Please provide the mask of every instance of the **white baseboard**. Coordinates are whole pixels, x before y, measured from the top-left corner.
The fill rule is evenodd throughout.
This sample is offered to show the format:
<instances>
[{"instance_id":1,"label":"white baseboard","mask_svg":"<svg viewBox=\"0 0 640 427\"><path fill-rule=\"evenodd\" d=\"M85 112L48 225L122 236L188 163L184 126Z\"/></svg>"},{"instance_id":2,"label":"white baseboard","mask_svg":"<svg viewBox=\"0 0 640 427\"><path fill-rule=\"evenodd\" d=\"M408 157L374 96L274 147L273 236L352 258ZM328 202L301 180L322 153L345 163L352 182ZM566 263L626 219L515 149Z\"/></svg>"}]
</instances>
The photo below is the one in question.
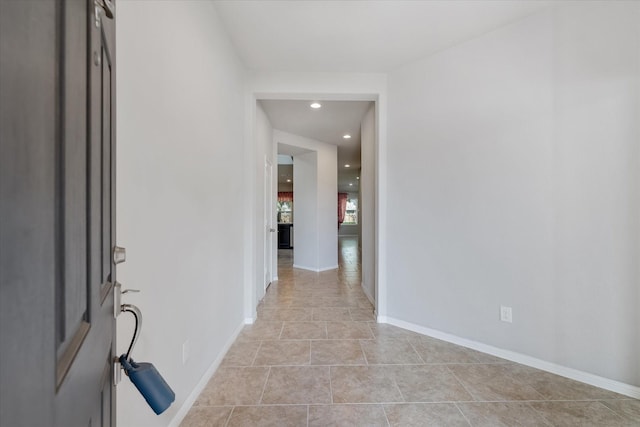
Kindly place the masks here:
<instances>
[{"instance_id":1,"label":"white baseboard","mask_svg":"<svg viewBox=\"0 0 640 427\"><path fill-rule=\"evenodd\" d=\"M315 272L321 272L336 269L338 268L338 265L333 266L329 267L322 268L320 269L303 266L294 264L293 267L295 268L302 269Z\"/></svg>"},{"instance_id":2,"label":"white baseboard","mask_svg":"<svg viewBox=\"0 0 640 427\"><path fill-rule=\"evenodd\" d=\"M237 328L225 345L217 358L213 362L205 372L199 382L198 382L181 407L168 425L170 427L179 427L180 424L184 419L202 391L203 391L207 384L218 368L224 357L244 327L245 323L244 322L237 327Z\"/></svg>"},{"instance_id":3,"label":"white baseboard","mask_svg":"<svg viewBox=\"0 0 640 427\"><path fill-rule=\"evenodd\" d=\"M582 371L560 365L523 354L499 348L471 340L390 317L384 316L378 316L377 321L380 323L387 323L405 329L455 344L528 366L568 378L617 393L631 397L636 399L640 399L640 387L635 386Z\"/></svg>"},{"instance_id":4,"label":"white baseboard","mask_svg":"<svg viewBox=\"0 0 640 427\"><path fill-rule=\"evenodd\" d=\"M244 320L244 324L246 325L250 325L254 323L255 322L255 318L245 318Z\"/></svg>"},{"instance_id":5,"label":"white baseboard","mask_svg":"<svg viewBox=\"0 0 640 427\"><path fill-rule=\"evenodd\" d=\"M375 307L375 299L368 291L365 286L363 282L361 282L361 286L365 295L373 306Z\"/></svg>"},{"instance_id":6,"label":"white baseboard","mask_svg":"<svg viewBox=\"0 0 640 427\"><path fill-rule=\"evenodd\" d=\"M274 276L272 280L273 281L278 281L278 276Z\"/></svg>"}]
</instances>

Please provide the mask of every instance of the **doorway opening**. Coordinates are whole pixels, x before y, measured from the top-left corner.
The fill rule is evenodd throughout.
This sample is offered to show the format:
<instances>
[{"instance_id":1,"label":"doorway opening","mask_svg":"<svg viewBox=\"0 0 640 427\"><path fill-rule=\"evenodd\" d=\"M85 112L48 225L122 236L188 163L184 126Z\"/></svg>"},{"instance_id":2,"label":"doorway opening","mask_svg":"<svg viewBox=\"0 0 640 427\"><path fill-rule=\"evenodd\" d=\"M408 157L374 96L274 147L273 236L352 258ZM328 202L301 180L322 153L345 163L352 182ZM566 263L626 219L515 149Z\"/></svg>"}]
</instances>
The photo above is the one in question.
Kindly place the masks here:
<instances>
[{"instance_id":1,"label":"doorway opening","mask_svg":"<svg viewBox=\"0 0 640 427\"><path fill-rule=\"evenodd\" d=\"M271 180L274 190L272 194L272 215L274 219L270 228L277 230L277 237L272 239L272 280L279 280L278 262L318 272L337 268L340 255L339 238L346 237L351 251L356 247L362 264L362 280L360 284L371 303L377 307L376 242L377 220L376 216L377 170L377 121L376 100L365 101L298 99L268 99L256 99L254 130L270 128L273 136L270 141L254 139L257 153L271 153L273 162L279 169L271 176L257 176L257 181ZM296 160L302 164L313 164L317 180L311 184L313 208L305 210L304 198L309 198L308 190L302 191L303 184L296 179L305 176L296 166ZM339 193L345 193L349 202L344 217L340 219ZM324 148L329 152L334 149L333 166L329 166L322 154L305 156L309 152L321 153ZM306 236L304 222L310 222L315 235ZM286 148L295 146L306 154L299 157ZM305 245L311 246L315 252L305 258ZM314 101L322 105L316 110L309 106ZM292 195L289 202L284 197L284 192ZM316 142L320 148L314 150Z\"/></svg>"}]
</instances>

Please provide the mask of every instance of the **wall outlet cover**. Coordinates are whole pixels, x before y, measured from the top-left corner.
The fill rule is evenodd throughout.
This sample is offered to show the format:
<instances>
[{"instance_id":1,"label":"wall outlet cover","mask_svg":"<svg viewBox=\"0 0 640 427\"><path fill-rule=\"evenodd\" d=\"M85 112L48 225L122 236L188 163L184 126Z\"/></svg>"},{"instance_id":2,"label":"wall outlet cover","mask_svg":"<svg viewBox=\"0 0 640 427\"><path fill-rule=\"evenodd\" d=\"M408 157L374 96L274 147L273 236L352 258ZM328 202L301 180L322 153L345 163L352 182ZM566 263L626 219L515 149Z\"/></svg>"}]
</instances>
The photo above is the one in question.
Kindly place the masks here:
<instances>
[{"instance_id":1,"label":"wall outlet cover","mask_svg":"<svg viewBox=\"0 0 640 427\"><path fill-rule=\"evenodd\" d=\"M510 307L504 306L500 306L500 320L504 322L512 323L512 308Z\"/></svg>"}]
</instances>

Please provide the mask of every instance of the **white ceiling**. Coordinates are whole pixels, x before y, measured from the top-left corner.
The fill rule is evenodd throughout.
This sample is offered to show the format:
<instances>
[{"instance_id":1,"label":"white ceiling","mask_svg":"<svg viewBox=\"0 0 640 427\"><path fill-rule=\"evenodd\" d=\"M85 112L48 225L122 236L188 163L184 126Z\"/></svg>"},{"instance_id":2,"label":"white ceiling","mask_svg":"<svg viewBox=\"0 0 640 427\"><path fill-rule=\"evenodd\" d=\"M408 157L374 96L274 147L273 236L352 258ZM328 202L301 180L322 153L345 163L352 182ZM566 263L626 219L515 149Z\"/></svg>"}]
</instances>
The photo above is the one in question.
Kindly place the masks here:
<instances>
[{"instance_id":1,"label":"white ceiling","mask_svg":"<svg viewBox=\"0 0 640 427\"><path fill-rule=\"evenodd\" d=\"M338 186L340 191L357 191L358 187L356 177L360 168L360 126L362 118L372 104L370 101L320 101L322 106L319 110L310 108L310 104L313 100L304 101L296 100L260 100L259 102L274 128L308 138L338 146ZM280 143L278 152L282 154L296 154L282 148ZM344 134L352 135L350 139L343 139ZM345 168L345 164L350 164L349 168Z\"/></svg>"},{"instance_id":2,"label":"white ceiling","mask_svg":"<svg viewBox=\"0 0 640 427\"><path fill-rule=\"evenodd\" d=\"M281 1L259 0L214 0L214 5L239 55L247 68L258 71L319 72L387 72L523 18L548 6L553 1L539 0L386 0L336 0L332 1L292 0ZM360 166L359 153L359 123L369 103L347 102L324 102L321 111L311 111L306 101L263 101L262 105L275 128L322 141L339 145L339 190L357 190L357 170ZM345 131L353 136L351 144L345 145L341 137ZM348 162L354 165L353 170L345 169L343 165Z\"/></svg>"},{"instance_id":3,"label":"white ceiling","mask_svg":"<svg viewBox=\"0 0 640 427\"><path fill-rule=\"evenodd\" d=\"M215 0L214 4L228 33L246 66L251 69L265 71L381 72L385 72L419 59L517 20L546 7L551 1L500 0L360 1L279 1L259 0L255 1Z\"/></svg>"}]
</instances>

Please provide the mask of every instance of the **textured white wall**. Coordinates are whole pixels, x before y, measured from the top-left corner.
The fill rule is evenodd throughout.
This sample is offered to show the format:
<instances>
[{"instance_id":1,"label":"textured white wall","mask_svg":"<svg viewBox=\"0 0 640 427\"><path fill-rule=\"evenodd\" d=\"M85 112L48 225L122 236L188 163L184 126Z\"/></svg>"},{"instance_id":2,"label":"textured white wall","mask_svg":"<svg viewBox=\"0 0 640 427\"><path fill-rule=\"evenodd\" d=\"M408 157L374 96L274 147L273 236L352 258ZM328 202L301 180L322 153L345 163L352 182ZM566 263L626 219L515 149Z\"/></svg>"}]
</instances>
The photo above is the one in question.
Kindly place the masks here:
<instances>
[{"instance_id":1,"label":"textured white wall","mask_svg":"<svg viewBox=\"0 0 640 427\"><path fill-rule=\"evenodd\" d=\"M264 240L269 239L271 243L271 251L273 251L273 239L277 239L277 233L267 234L267 228L277 228L274 210L272 208L271 219L272 223L268 227L265 223L266 218L265 213L265 181L266 177L265 164L267 160L271 163L272 171L271 186L275 177L277 177L277 162L274 157L273 130L272 125L259 103L256 106L256 116L254 133L256 178L256 188L255 215L256 226L255 263L256 267L254 283L255 293L253 307L263 298L265 291L265 274L264 269L266 245ZM272 188L270 194L272 207L276 206ZM273 269L273 262L271 262L272 278L278 271ZM272 255L277 258L277 251Z\"/></svg>"},{"instance_id":2,"label":"textured white wall","mask_svg":"<svg viewBox=\"0 0 640 427\"><path fill-rule=\"evenodd\" d=\"M318 153L314 151L294 156L294 202L293 211L296 218L293 247L293 262L295 267L318 271L318 242L320 237L318 231L318 184L317 180L318 170Z\"/></svg>"},{"instance_id":3,"label":"textured white wall","mask_svg":"<svg viewBox=\"0 0 640 427\"><path fill-rule=\"evenodd\" d=\"M274 129L274 142L296 147L308 153L294 155L294 177L293 181L294 203L294 265L311 270L318 271L337 268L337 147L333 145Z\"/></svg>"},{"instance_id":4,"label":"textured white wall","mask_svg":"<svg viewBox=\"0 0 640 427\"><path fill-rule=\"evenodd\" d=\"M118 267L118 278L125 288L141 289L141 294L126 294L123 300L140 306L144 318L141 336L133 353L136 361L152 361L176 393L176 403L161 416L156 416L126 377L118 387L117 418L119 427L139 427L168 425L209 368L220 357L243 320L243 219L231 209L243 206L243 173L239 163L228 162L230 158L242 159L244 138L243 70L219 22L213 6L206 1L167 1L119 2L117 9L117 139L117 226L118 244L127 247L127 262ZM132 322L125 314L118 319L118 349L124 352L131 336ZM189 361L182 363L182 344L189 341Z\"/></svg>"},{"instance_id":5,"label":"textured white wall","mask_svg":"<svg viewBox=\"0 0 640 427\"><path fill-rule=\"evenodd\" d=\"M633 385L640 386L640 251L640 157L639 148L640 4L636 2L572 2L551 9L392 72L389 77L388 205L393 214L388 223L388 316ZM499 322L499 305L513 306L513 324Z\"/></svg>"}]
</instances>

